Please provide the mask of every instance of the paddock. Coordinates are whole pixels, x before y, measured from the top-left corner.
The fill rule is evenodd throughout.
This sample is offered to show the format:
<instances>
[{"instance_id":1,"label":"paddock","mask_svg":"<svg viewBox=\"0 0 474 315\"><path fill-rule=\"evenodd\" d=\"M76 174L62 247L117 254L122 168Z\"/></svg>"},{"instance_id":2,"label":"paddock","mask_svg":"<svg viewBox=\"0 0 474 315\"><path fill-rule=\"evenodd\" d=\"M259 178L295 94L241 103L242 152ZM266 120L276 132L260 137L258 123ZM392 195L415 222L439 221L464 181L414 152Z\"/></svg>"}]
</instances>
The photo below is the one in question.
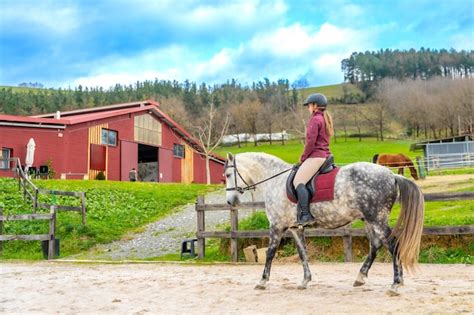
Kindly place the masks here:
<instances>
[{"instance_id":1,"label":"paddock","mask_svg":"<svg viewBox=\"0 0 474 315\"><path fill-rule=\"evenodd\" d=\"M443 265L421 264L419 272L415 276L405 275L405 285L399 289L400 296L390 296L386 292L392 281L392 264L375 263L369 274L369 281L365 286L354 288L352 284L360 268L360 263L324 263L314 262L310 264L314 279L306 290L300 291L295 288L302 278L301 265L275 263L267 290L259 291L252 289L260 278L263 266L246 264L221 264L203 265L168 263L130 263L126 264L88 263L73 263L54 261L33 263L1 263L0 276L3 288L0 292L0 313L94 313L139 314L156 313L177 314L189 313L234 314L249 313L253 314L270 313L276 314L375 313L379 314L398 313L470 313L474 308L474 265Z\"/></svg>"}]
</instances>

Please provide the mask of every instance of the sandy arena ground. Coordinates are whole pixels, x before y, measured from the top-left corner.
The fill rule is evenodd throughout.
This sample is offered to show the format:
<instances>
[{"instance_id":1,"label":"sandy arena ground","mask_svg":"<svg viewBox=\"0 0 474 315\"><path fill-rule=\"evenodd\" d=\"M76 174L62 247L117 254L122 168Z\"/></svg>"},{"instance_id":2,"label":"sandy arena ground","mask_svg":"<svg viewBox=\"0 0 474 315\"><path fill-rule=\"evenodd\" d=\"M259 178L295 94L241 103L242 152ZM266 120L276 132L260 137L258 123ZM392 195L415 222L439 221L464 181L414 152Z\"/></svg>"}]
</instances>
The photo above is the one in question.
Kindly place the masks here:
<instances>
[{"instance_id":1,"label":"sandy arena ground","mask_svg":"<svg viewBox=\"0 0 474 315\"><path fill-rule=\"evenodd\" d=\"M352 284L360 267L360 263L312 263L313 280L306 291L295 290L302 277L302 267L297 264L275 264L267 290L259 291L252 289L261 275L263 265L193 265L152 263L148 264L82 264L58 262L42 263L4 263L0 265L0 313L47 313L144 314L149 313L172 314L198 313L203 314L259 314L263 313L282 314L327 314L340 313L363 314L371 313L376 314L474 313L474 265L421 265L417 276L405 276L405 286L400 288L400 296L389 296L386 292L392 280L392 269L390 264L375 263L369 275L369 282L363 287L353 288Z\"/></svg>"}]
</instances>

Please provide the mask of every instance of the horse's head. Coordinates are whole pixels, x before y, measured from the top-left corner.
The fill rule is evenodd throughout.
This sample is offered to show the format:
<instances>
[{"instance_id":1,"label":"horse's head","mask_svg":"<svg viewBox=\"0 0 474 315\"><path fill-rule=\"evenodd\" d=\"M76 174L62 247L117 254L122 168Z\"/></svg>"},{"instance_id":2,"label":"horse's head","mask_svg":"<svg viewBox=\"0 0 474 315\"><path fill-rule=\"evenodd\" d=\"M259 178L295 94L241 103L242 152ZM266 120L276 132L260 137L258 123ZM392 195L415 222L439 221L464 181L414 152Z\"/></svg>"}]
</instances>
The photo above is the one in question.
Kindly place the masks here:
<instances>
[{"instance_id":1,"label":"horse's head","mask_svg":"<svg viewBox=\"0 0 474 315\"><path fill-rule=\"evenodd\" d=\"M246 187L248 187L251 182L246 176L245 166L241 165L237 165L237 159L231 153L227 153L227 160L224 167L224 174L226 178L226 199L228 204L234 206L240 203L240 195L244 193Z\"/></svg>"}]
</instances>

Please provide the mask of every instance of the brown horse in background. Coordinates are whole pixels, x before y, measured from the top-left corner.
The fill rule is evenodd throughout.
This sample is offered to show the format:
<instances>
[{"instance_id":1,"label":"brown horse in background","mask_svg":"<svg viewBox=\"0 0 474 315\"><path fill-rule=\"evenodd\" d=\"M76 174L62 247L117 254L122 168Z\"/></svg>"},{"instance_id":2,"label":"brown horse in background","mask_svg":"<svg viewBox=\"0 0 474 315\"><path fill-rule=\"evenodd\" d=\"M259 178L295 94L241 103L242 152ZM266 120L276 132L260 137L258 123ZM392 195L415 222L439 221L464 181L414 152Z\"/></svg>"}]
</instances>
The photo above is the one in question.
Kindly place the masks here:
<instances>
[{"instance_id":1,"label":"brown horse in background","mask_svg":"<svg viewBox=\"0 0 474 315\"><path fill-rule=\"evenodd\" d=\"M374 155L373 159L373 163L374 163L388 167L394 167L398 168L398 174L403 175L404 173L404 167L408 167L412 176L415 180L418 180L418 175L413 163L409 157L405 155L400 153L401 154L378 154Z\"/></svg>"}]
</instances>

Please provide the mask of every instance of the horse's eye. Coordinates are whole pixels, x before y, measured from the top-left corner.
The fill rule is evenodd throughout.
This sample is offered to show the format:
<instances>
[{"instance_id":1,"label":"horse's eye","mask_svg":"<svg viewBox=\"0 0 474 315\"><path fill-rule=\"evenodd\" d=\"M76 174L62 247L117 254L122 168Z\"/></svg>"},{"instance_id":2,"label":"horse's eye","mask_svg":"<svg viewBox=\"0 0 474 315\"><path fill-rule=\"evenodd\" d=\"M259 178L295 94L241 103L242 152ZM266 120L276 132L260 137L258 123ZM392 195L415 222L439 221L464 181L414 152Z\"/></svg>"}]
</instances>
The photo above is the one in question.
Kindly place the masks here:
<instances>
[{"instance_id":1,"label":"horse's eye","mask_svg":"<svg viewBox=\"0 0 474 315\"><path fill-rule=\"evenodd\" d=\"M226 174L226 178L229 178L231 175L230 174Z\"/></svg>"}]
</instances>

